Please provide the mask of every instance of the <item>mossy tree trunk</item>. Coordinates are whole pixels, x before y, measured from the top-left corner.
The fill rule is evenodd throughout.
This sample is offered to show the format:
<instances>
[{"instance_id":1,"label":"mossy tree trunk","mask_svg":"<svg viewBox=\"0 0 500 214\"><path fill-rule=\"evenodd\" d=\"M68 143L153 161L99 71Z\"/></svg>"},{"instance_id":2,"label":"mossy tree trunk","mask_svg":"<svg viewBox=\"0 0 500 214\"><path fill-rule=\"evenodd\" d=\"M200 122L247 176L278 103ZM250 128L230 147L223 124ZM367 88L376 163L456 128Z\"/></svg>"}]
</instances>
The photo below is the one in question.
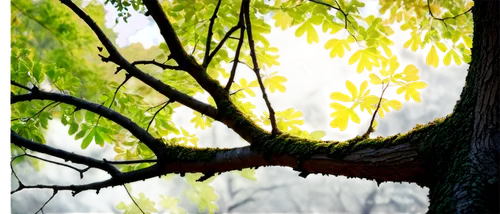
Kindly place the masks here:
<instances>
[{"instance_id":1,"label":"mossy tree trunk","mask_svg":"<svg viewBox=\"0 0 500 214\"><path fill-rule=\"evenodd\" d=\"M424 160L426 168L433 177L430 186L430 202L429 213L499 213L499 191L500 115L500 1L475 1L473 12L474 22L474 29L472 55L472 60L469 68L465 86L462 92L461 99L457 104L454 112L443 125L442 132L423 148L423 154L429 155Z\"/></svg>"}]
</instances>

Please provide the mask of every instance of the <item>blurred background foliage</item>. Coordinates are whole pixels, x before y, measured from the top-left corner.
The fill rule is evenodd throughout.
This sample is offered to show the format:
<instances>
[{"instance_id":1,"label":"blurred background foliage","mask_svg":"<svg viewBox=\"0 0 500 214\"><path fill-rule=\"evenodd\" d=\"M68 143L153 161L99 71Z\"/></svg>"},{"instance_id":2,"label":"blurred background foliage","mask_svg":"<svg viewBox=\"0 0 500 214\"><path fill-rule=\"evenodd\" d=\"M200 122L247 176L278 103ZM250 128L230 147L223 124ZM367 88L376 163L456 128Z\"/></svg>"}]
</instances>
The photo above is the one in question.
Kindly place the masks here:
<instances>
[{"instance_id":1,"label":"blurred background foliage","mask_svg":"<svg viewBox=\"0 0 500 214\"><path fill-rule=\"evenodd\" d=\"M258 168L257 177L249 171L226 173L217 177L214 186L219 197L215 197L218 213L369 213L377 212L392 213L415 213L424 212L427 205L426 190L412 184L396 183L377 184L371 181L312 175L305 179L299 178L297 173L289 169L277 168ZM38 60L45 62L54 62L60 67L70 70L75 75L85 72L99 72L103 75L109 75L108 81L121 81L123 76L113 75L114 65L102 63L95 52L99 42L79 19L57 1L45 1L20 0L9 3L9 46L33 49ZM423 61L422 55L400 50L396 50L409 62L415 63L420 69L422 78L430 86L422 92L423 104L406 104L402 111L389 114L385 120L380 121L377 134L388 135L407 130L417 123L426 122L451 111L459 95L464 82L465 66L434 69L428 68ZM93 192L81 193L74 198L67 192L58 195L43 210L48 213L97 212L108 212L117 213L116 205L119 200L130 202L122 186L111 190L102 190L98 196ZM105 178L103 174L91 170L82 181L75 172L21 156L12 165L20 179L26 184L48 183L59 184L82 183ZM182 208L172 212L200 213L199 204L186 194L186 189L193 188L185 179L175 175L172 175L137 183L132 186L132 193L143 191L154 197L159 194L171 195L180 199L179 204ZM291 101L281 95L273 97L275 103L283 103L300 110L304 113L307 124L315 129L330 130L326 124L326 106L322 88L315 89L305 92ZM38 209L50 196L52 192L39 190L16 193L11 198L12 213L31 213ZM200 135L202 145L235 146L244 144L237 136L218 124ZM120 49L122 53L131 60L145 58L149 55L162 52L156 47L145 49L139 42ZM63 126L54 125L49 134L48 144L76 151L80 150L78 145L65 145L60 142L69 142ZM89 5L85 9L103 28L113 42L117 35L104 25L105 10L100 5ZM86 153L96 157L109 157L112 150L109 146L102 149L91 147ZM304 68L312 60L325 62L329 59L301 59L296 69L302 75L310 75ZM350 69L340 64L329 65L327 69L342 70L346 75ZM97 79L82 79L82 84L94 84L97 88L101 80ZM328 136L332 138L346 138L348 134L330 132ZM11 178L11 190L15 189L18 184L15 178ZM178 115L178 119L186 116L189 112L185 111ZM11 153L21 153L18 148L12 148ZM138 83L131 83L129 87L140 87ZM95 93L90 91L81 93Z\"/></svg>"}]
</instances>

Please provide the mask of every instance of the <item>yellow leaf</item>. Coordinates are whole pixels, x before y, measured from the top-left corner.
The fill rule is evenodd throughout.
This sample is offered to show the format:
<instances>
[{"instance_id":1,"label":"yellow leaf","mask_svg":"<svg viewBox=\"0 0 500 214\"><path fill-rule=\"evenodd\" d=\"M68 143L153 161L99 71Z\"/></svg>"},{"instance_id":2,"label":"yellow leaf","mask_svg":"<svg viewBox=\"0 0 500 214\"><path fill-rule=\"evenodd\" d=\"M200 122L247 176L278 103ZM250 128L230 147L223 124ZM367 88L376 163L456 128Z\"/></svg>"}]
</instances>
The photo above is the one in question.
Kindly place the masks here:
<instances>
[{"instance_id":1,"label":"yellow leaf","mask_svg":"<svg viewBox=\"0 0 500 214\"><path fill-rule=\"evenodd\" d=\"M432 66L436 68L438 68L437 67L439 63L439 57L436 51L436 50L435 46L432 46L432 47L428 54L426 58L426 62L428 66Z\"/></svg>"},{"instance_id":2,"label":"yellow leaf","mask_svg":"<svg viewBox=\"0 0 500 214\"><path fill-rule=\"evenodd\" d=\"M308 34L307 32L307 41L310 45L311 44L314 42L318 43L319 41L319 37L313 25L311 24L309 24L307 30Z\"/></svg>"},{"instance_id":3,"label":"yellow leaf","mask_svg":"<svg viewBox=\"0 0 500 214\"><path fill-rule=\"evenodd\" d=\"M346 87L351 94L352 101L353 99L354 101L357 97L358 92L356 87L351 81L347 80L346 83Z\"/></svg>"},{"instance_id":4,"label":"yellow leaf","mask_svg":"<svg viewBox=\"0 0 500 214\"><path fill-rule=\"evenodd\" d=\"M328 41L325 44L324 48L327 49L331 49L330 56L331 58L335 58L338 54L339 57L343 57L345 52L344 48L350 51L350 48L349 43L351 43L349 39L343 40L336 39L332 39Z\"/></svg>"},{"instance_id":5,"label":"yellow leaf","mask_svg":"<svg viewBox=\"0 0 500 214\"><path fill-rule=\"evenodd\" d=\"M334 100L340 101L343 102L350 102L351 100L349 96L343 93L339 92L333 92L330 96L331 99Z\"/></svg>"},{"instance_id":6,"label":"yellow leaf","mask_svg":"<svg viewBox=\"0 0 500 214\"><path fill-rule=\"evenodd\" d=\"M377 85L382 84L382 80L375 74L374 73L370 73L369 78L370 76L370 83L373 83L371 84Z\"/></svg>"},{"instance_id":7,"label":"yellow leaf","mask_svg":"<svg viewBox=\"0 0 500 214\"><path fill-rule=\"evenodd\" d=\"M292 21L292 18L286 12L278 11L273 17L273 19L277 20L275 22L275 27L281 27L282 31L283 30L287 29L290 25Z\"/></svg>"},{"instance_id":8,"label":"yellow leaf","mask_svg":"<svg viewBox=\"0 0 500 214\"><path fill-rule=\"evenodd\" d=\"M404 44L404 48L408 48L411 44L411 49L414 53L418 48L418 46L422 44L421 37L421 33L417 33L414 29L411 34L411 38L406 42Z\"/></svg>"}]
</instances>

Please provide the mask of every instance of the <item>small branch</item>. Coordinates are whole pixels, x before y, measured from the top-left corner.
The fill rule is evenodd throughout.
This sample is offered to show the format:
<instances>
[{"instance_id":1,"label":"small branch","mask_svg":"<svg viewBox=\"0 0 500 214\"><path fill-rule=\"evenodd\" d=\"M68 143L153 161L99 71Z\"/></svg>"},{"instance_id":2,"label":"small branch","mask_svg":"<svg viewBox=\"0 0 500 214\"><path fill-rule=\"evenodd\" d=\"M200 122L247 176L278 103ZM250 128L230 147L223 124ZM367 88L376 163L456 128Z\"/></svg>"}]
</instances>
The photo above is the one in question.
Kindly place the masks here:
<instances>
[{"instance_id":1,"label":"small branch","mask_svg":"<svg viewBox=\"0 0 500 214\"><path fill-rule=\"evenodd\" d=\"M150 107L144 111L146 112L152 109L160 106L163 105L169 101L169 100L162 102L159 104L155 106Z\"/></svg>"},{"instance_id":2,"label":"small branch","mask_svg":"<svg viewBox=\"0 0 500 214\"><path fill-rule=\"evenodd\" d=\"M351 26L353 26L353 29L356 30L348 18L348 14L343 11L340 6L340 4L336 1L338 0L334 0L337 5L337 7L334 6L327 3L315 0L308 0L314 3L320 4L334 9L341 12L345 18L344 25L344 27L347 31L356 41L357 43L357 39L348 29L347 23L351 24Z\"/></svg>"},{"instance_id":3,"label":"small branch","mask_svg":"<svg viewBox=\"0 0 500 214\"><path fill-rule=\"evenodd\" d=\"M444 21L448 19L454 19L460 16L465 15L465 14L470 12L472 10L473 6L466 11L455 16L451 17L439 18L434 16L434 14L432 12L430 5L430 0L427 0L427 4L429 12L432 18L434 18L434 19L442 21L445 25L447 25Z\"/></svg>"},{"instance_id":4,"label":"small branch","mask_svg":"<svg viewBox=\"0 0 500 214\"><path fill-rule=\"evenodd\" d=\"M235 58L234 58L232 67L229 79L228 78L228 82L226 85L225 89L228 93L234 80L236 72L236 69L238 65L240 52L244 41L245 30L244 21L244 15L243 17L244 12L244 8L243 3L240 10L240 14L238 26L240 26L240 36L235 55Z\"/></svg>"},{"instance_id":5,"label":"small branch","mask_svg":"<svg viewBox=\"0 0 500 214\"><path fill-rule=\"evenodd\" d=\"M11 119L11 121L20 120L20 119L24 122L28 121L29 122L32 118L36 116L42 112L47 108L52 105L56 103L60 103L56 101L54 101L45 106L37 112L29 117L30 118L19 118Z\"/></svg>"},{"instance_id":6,"label":"small branch","mask_svg":"<svg viewBox=\"0 0 500 214\"><path fill-rule=\"evenodd\" d=\"M114 93L113 97L109 106L107 107L111 109L111 108L113 104L117 94L119 90L131 77L131 75L127 73L126 75L125 73L125 78L123 82L118 86ZM101 117L100 115L99 118ZM99 122L99 119L98 120Z\"/></svg>"},{"instance_id":7,"label":"small branch","mask_svg":"<svg viewBox=\"0 0 500 214\"><path fill-rule=\"evenodd\" d=\"M35 212L35 214L39 212L42 212L43 214L43 209L48 203L49 202L53 199L53 197L59 192L57 191L59 190L55 189L54 188L52 196L47 200L37 212Z\"/></svg>"},{"instance_id":8,"label":"small branch","mask_svg":"<svg viewBox=\"0 0 500 214\"><path fill-rule=\"evenodd\" d=\"M80 173L80 179L84 178L83 177L83 173L84 173L90 169L90 167L87 167L83 169L79 169L73 166L66 164L54 161L39 157L29 154L23 154L18 156L27 156L32 158L37 159L54 164L67 167L72 169Z\"/></svg>"},{"instance_id":9,"label":"small branch","mask_svg":"<svg viewBox=\"0 0 500 214\"><path fill-rule=\"evenodd\" d=\"M210 17L210 22L207 35L206 48L205 54L203 60L203 67L207 67L210 61L209 59L210 49L211 51L210 47L213 34L213 28L215 21L216 17L217 19L217 14L222 0L218 0L218 2L215 9L213 14L211 18Z\"/></svg>"},{"instance_id":10,"label":"small branch","mask_svg":"<svg viewBox=\"0 0 500 214\"><path fill-rule=\"evenodd\" d=\"M235 91L230 93L230 95L233 95L241 91L244 91L242 90L249 88L247 87L243 88L241 88Z\"/></svg>"},{"instance_id":11,"label":"small branch","mask_svg":"<svg viewBox=\"0 0 500 214\"><path fill-rule=\"evenodd\" d=\"M383 88L379 101L371 119L370 124L368 130L361 136L364 138L368 138L370 134L371 133L375 131L373 127L373 124L377 113L379 109L380 108L384 93L385 92L389 85L389 82L384 88L383 82L382 84L382 88Z\"/></svg>"},{"instance_id":12,"label":"small branch","mask_svg":"<svg viewBox=\"0 0 500 214\"><path fill-rule=\"evenodd\" d=\"M143 65L152 64L157 66L165 70L165 69L176 70L184 70L181 67L177 66L167 65L163 63L160 63L156 61L154 59L152 60L145 60L135 61L131 64L134 65L138 65L142 64Z\"/></svg>"},{"instance_id":13,"label":"small branch","mask_svg":"<svg viewBox=\"0 0 500 214\"><path fill-rule=\"evenodd\" d=\"M161 108L156 111L149 123L146 129L146 131L148 131L150 126L152 123L157 114L162 110L169 104L173 102L173 101L170 100L166 102Z\"/></svg>"},{"instance_id":14,"label":"small branch","mask_svg":"<svg viewBox=\"0 0 500 214\"><path fill-rule=\"evenodd\" d=\"M108 162L107 163L120 165L121 164L132 164L149 163L156 163L159 161L155 159L151 160L137 160L121 161L110 161L104 160L104 162Z\"/></svg>"},{"instance_id":15,"label":"small branch","mask_svg":"<svg viewBox=\"0 0 500 214\"><path fill-rule=\"evenodd\" d=\"M250 55L251 55L254 67L253 69L257 77L261 90L263 94L263 99L264 99L268 109L270 113L270 119L272 128L272 132L273 134L277 134L281 131L278 130L276 122L274 109L273 109L266 93L264 85L260 76L260 72L255 51L255 46L252 34L250 16L249 8L250 0L245 0L242 2L242 6L244 3L244 13L247 32L248 39L250 48Z\"/></svg>"},{"instance_id":16,"label":"small branch","mask_svg":"<svg viewBox=\"0 0 500 214\"><path fill-rule=\"evenodd\" d=\"M226 40L237 30L241 28L242 27L238 24L239 25L234 26L227 32L223 38L212 52L208 58L206 62L206 66L204 67L208 66L208 65L217 52L221 49Z\"/></svg>"},{"instance_id":17,"label":"small branch","mask_svg":"<svg viewBox=\"0 0 500 214\"><path fill-rule=\"evenodd\" d=\"M32 91L33 90L16 82L12 80L11 81L11 85L13 85L24 89L28 91Z\"/></svg>"},{"instance_id":18,"label":"small branch","mask_svg":"<svg viewBox=\"0 0 500 214\"><path fill-rule=\"evenodd\" d=\"M126 186L127 185L123 185L123 186L125 189L128 195L133 202L138 208L141 212L141 213L145 214L145 213L137 203L134 198L133 198L131 194Z\"/></svg>"}]
</instances>

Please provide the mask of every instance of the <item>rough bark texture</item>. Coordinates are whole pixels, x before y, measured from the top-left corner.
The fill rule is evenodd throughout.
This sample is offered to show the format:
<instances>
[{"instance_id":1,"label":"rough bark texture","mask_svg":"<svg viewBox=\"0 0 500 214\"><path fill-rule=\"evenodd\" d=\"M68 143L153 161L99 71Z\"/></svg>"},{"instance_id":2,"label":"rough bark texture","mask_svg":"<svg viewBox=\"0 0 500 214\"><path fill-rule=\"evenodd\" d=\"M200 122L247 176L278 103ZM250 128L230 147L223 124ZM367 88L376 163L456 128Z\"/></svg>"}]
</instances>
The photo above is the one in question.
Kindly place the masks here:
<instances>
[{"instance_id":1,"label":"rough bark texture","mask_svg":"<svg viewBox=\"0 0 500 214\"><path fill-rule=\"evenodd\" d=\"M476 1L473 11L474 23L474 32L471 64L464 88L459 102L445 129L441 145L426 145L426 152L436 157L427 160L427 168L432 171L434 181L430 187L430 202L429 213L499 213L499 194L500 112L500 1ZM437 142L427 142L431 144Z\"/></svg>"}]
</instances>

